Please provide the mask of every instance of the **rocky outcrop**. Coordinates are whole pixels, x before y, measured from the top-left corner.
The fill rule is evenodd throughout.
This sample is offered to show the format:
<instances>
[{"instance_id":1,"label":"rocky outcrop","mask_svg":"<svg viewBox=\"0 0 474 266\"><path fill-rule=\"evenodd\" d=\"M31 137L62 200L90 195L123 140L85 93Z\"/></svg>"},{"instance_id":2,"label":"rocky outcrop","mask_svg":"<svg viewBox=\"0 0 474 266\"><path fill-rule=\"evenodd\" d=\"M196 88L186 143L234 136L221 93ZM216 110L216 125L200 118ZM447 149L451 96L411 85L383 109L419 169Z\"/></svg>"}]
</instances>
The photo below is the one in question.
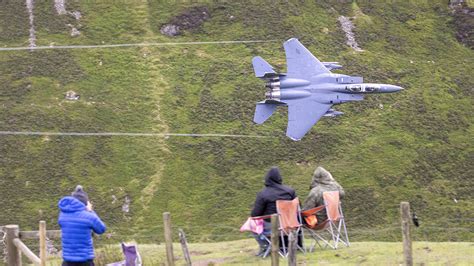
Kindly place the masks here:
<instances>
[{"instance_id":1,"label":"rocky outcrop","mask_svg":"<svg viewBox=\"0 0 474 266\"><path fill-rule=\"evenodd\" d=\"M66 0L55 0L54 2L54 6L58 15L69 15L73 17L78 21L82 16L82 14L78 11L77 10L72 12L67 11L66 8ZM71 28L71 30L70 35L73 37L79 36L80 35L80 31L73 25L71 24L67 24L67 26Z\"/></svg>"},{"instance_id":2,"label":"rocky outcrop","mask_svg":"<svg viewBox=\"0 0 474 266\"><path fill-rule=\"evenodd\" d=\"M450 0L449 6L453 12L454 19L452 23L456 30L456 36L457 40L472 49L474 48L474 40L473 36L474 22L474 8L469 7L465 0Z\"/></svg>"},{"instance_id":3,"label":"rocky outcrop","mask_svg":"<svg viewBox=\"0 0 474 266\"><path fill-rule=\"evenodd\" d=\"M210 13L207 7L194 7L186 10L176 17L172 18L170 22L163 25L160 30L161 33L168 36L176 36L181 34L183 30L188 30L197 28L201 26L206 20L210 18Z\"/></svg>"},{"instance_id":4,"label":"rocky outcrop","mask_svg":"<svg viewBox=\"0 0 474 266\"><path fill-rule=\"evenodd\" d=\"M349 18L344 16L340 16L338 19L344 32L345 32L346 38L346 44L358 52L363 51L359 46L355 39L355 37L353 31L354 26L352 22Z\"/></svg>"}]
</instances>

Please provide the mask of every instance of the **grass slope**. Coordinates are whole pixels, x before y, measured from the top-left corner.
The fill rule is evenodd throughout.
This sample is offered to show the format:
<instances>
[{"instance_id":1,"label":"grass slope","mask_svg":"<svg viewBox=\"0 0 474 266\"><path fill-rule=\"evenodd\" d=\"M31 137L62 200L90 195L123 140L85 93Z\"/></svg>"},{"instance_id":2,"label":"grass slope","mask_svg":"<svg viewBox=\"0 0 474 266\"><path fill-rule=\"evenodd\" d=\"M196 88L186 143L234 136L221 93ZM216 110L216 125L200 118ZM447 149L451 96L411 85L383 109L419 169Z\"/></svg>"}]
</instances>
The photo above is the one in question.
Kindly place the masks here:
<instances>
[{"instance_id":1,"label":"grass slope","mask_svg":"<svg viewBox=\"0 0 474 266\"><path fill-rule=\"evenodd\" d=\"M35 8L35 24L38 45L133 43L146 41L167 42L262 39L276 42L253 44L146 47L79 50L56 50L0 52L0 129L17 131L221 133L267 135L271 138L255 139L209 138L47 137L0 136L0 193L3 207L0 224L19 223L23 228L34 227L39 219L45 219L54 228L57 216L56 201L79 183L85 186L100 214L116 235L154 236L161 239L161 212L170 211L175 225L189 232L193 241L232 239L240 237L236 230L247 216L266 170L272 165L280 165L286 183L296 188L301 199L305 199L312 172L318 164L327 167L346 190L345 212L353 239L399 240L398 205L401 200L409 200L423 223L414 237L423 240L472 240L473 153L473 51L456 41L450 10L445 2L398 2L390 4L362 1L350 3L296 2L272 4L268 2L231 2L175 3L159 1L73 2L67 4L67 10L79 10L83 16L78 22L67 15L57 16L51 1L40 1ZM339 61L344 67L343 73L363 76L366 82L393 83L407 88L399 94L367 96L364 102L336 106L346 114L338 119L323 119L301 142L294 142L284 137L287 110L281 109L265 125L257 126L252 123L254 103L263 98L263 83L255 78L250 63L252 56L260 55L280 70L285 71L284 53L280 43L291 37L298 37L321 61ZM23 46L27 44L29 24L25 6L19 2L2 2L0 11L11 19L0 21L0 46ZM160 34L160 26L193 6L206 6L212 17L202 25L171 39ZM356 38L364 52L356 53L345 45L345 37L337 21L338 15L355 16ZM64 93L72 89L82 95L78 102L65 102ZM70 37L68 23L74 23L82 33L79 37ZM123 212L122 207L129 199L131 211Z\"/></svg>"},{"instance_id":2,"label":"grass slope","mask_svg":"<svg viewBox=\"0 0 474 266\"><path fill-rule=\"evenodd\" d=\"M318 248L315 252L303 254L298 252L297 259L299 264L308 265L403 265L403 252L402 243L396 242L392 243L382 242L353 242L350 248L341 248L337 250L326 249L322 250ZM270 257L263 259L255 257L254 240L240 240L215 243L197 243L188 245L193 265L270 265ZM414 264L435 265L470 265L474 257L472 243L460 242L414 242L412 246ZM145 265L162 265L166 260L165 245L139 245L139 250ZM97 251L98 257L97 262L103 264L121 260L120 247L117 245L103 247ZM177 243L173 248L177 265L186 265L180 247ZM59 261L52 259L49 265L59 265ZM279 258L282 266L287 263L286 259Z\"/></svg>"}]
</instances>

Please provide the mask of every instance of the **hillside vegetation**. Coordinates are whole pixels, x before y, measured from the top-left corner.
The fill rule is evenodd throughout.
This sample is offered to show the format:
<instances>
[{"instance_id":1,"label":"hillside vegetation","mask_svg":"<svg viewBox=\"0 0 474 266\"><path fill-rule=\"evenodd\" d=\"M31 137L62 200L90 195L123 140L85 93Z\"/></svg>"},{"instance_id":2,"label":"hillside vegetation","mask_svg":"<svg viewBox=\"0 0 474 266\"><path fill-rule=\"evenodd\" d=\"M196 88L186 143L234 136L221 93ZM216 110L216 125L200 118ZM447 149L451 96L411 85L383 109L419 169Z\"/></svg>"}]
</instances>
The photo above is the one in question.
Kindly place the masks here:
<instances>
[{"instance_id":1,"label":"hillside vegetation","mask_svg":"<svg viewBox=\"0 0 474 266\"><path fill-rule=\"evenodd\" d=\"M344 209L350 234L354 240L399 240L399 201L410 201L421 221L421 227L414 232L418 240L472 240L474 172L473 117L474 54L472 48L457 42L454 15L445 1L396 1L389 4L378 1L293 1L276 3L268 1L182 2L149 1L65 1L68 12L81 11L78 20L70 14L57 15L53 1L36 1L33 11L37 46L62 45L247 40L270 40L264 43L151 46L113 48L0 51L0 131L210 133L257 135L267 138L80 136L0 136L0 224L16 223L23 228L36 227L38 219L46 220L50 228L56 227L57 211L56 204L61 196L69 194L76 184L82 184L112 234L161 241L163 211L171 211L174 226L186 229L192 242L241 238L238 229L248 215L267 169L274 164L281 168L285 183L294 187L302 200L306 197L312 173L319 164L330 170L346 191ZM322 119L301 142L294 142L284 136L287 114L284 107L263 125L253 125L254 104L264 98L263 82L255 78L250 61L258 54L284 73L286 65L282 42L295 36L322 61L339 61L344 67L339 73L363 76L365 81L400 85L407 89L397 94L368 96L365 101L335 107L346 115L333 119ZM2 1L0 12L0 47L28 46L30 24L27 10L23 1ZM203 24L187 28L179 36L167 37L160 32L161 26L196 7L208 9L209 17ZM354 18L356 40L364 52L356 52L346 45L345 36L337 19L341 15ZM78 101L65 100L64 95L69 89L81 95ZM75 37L70 34L72 25L81 33Z\"/></svg>"}]
</instances>

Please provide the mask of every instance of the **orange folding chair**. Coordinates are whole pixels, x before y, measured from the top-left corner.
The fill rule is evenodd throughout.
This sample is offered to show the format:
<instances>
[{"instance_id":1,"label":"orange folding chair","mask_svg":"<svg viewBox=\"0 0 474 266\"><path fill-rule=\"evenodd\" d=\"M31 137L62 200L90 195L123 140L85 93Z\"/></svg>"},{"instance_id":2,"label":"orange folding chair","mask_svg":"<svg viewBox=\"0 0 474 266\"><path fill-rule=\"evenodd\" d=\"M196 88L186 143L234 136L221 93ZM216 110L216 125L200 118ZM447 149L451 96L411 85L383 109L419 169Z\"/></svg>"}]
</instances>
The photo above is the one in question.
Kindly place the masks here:
<instances>
[{"instance_id":1,"label":"orange folding chair","mask_svg":"<svg viewBox=\"0 0 474 266\"><path fill-rule=\"evenodd\" d=\"M337 249L339 242L342 242L345 246L349 246L350 244L347 233L347 230L343 214L338 191L330 191L322 193L325 205L306 210L301 213L306 223L305 227L314 241L310 248L311 252L317 244L321 247L323 247L319 242L319 241L323 242L325 247L329 246L334 249ZM323 221L317 221L316 213L326 209L327 220ZM328 237L324 235L330 235Z\"/></svg>"},{"instance_id":2,"label":"orange folding chair","mask_svg":"<svg viewBox=\"0 0 474 266\"><path fill-rule=\"evenodd\" d=\"M301 234L301 243L298 244L297 248L304 252L305 252L303 243L304 237L302 229L302 225L301 212L298 197L290 201L284 200L277 200L276 205L279 221L279 226L281 241L281 255L285 258L288 254L288 248L285 242L285 237L288 239L290 232L295 231L299 239Z\"/></svg>"}]
</instances>

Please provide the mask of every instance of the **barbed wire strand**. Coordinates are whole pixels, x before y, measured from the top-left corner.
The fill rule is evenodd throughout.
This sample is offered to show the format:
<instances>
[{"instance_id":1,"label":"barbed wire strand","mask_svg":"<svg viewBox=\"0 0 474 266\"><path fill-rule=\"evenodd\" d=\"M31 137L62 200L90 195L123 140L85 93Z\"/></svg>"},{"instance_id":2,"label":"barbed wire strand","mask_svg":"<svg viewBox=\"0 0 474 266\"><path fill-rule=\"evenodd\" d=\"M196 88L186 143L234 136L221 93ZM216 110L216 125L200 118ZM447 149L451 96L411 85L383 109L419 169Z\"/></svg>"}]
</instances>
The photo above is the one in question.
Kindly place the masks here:
<instances>
[{"instance_id":1,"label":"barbed wire strand","mask_svg":"<svg viewBox=\"0 0 474 266\"><path fill-rule=\"evenodd\" d=\"M138 43L116 44L88 45L67 45L47 46L25 47L0 47L0 51L13 51L30 50L28 51L37 50L42 50L65 49L89 49L108 48L131 47L161 46L172 46L195 45L205 45L224 44L224 45L235 44L263 43L277 42L277 40L230 40L228 41L203 41L181 42L160 42Z\"/></svg>"},{"instance_id":2,"label":"barbed wire strand","mask_svg":"<svg viewBox=\"0 0 474 266\"><path fill-rule=\"evenodd\" d=\"M210 133L206 134L192 133L143 133L121 132L49 132L27 131L0 131L0 135L14 135L37 136L100 136L119 136L142 137L221 137L244 138L272 138L272 136L254 135L242 135L226 134Z\"/></svg>"}]
</instances>

